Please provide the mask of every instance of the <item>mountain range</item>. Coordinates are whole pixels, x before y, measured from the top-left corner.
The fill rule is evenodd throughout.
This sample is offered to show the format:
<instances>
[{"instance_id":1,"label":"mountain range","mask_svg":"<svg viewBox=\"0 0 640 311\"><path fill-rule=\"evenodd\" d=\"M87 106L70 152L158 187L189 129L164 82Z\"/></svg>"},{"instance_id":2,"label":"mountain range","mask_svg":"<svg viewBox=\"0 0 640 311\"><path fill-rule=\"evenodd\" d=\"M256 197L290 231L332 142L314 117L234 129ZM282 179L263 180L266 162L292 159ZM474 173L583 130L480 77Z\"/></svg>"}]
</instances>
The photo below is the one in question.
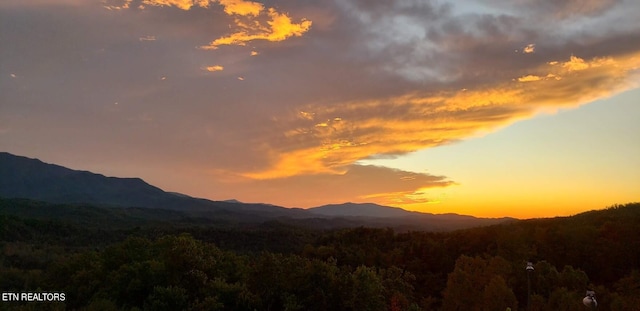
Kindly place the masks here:
<instances>
[{"instance_id":1,"label":"mountain range","mask_svg":"<svg viewBox=\"0 0 640 311\"><path fill-rule=\"evenodd\" d=\"M0 198L21 198L59 204L89 205L104 208L142 208L143 215L159 210L173 211L182 218L199 219L200 222L215 221L225 221L233 223L258 223L275 220L301 225L325 228L368 226L379 227L390 227L398 229L443 231L494 224L514 220L510 218L478 218L471 216L452 214L433 214L408 211L400 208L384 206L370 203L347 203L326 205L307 209L289 208L259 203L243 203L236 200L214 201L166 191L147 183L139 178L124 178L110 177L86 171L80 171L26 157L0 152Z\"/></svg>"}]
</instances>

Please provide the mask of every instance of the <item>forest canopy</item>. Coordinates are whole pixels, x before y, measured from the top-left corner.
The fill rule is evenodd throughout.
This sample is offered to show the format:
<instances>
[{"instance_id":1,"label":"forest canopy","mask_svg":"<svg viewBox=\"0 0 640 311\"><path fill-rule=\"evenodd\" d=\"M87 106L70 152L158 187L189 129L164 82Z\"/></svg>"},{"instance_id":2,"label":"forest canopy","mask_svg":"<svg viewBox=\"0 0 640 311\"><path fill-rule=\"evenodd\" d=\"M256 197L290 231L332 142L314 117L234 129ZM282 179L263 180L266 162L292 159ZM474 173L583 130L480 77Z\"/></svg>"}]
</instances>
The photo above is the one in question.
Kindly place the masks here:
<instances>
[{"instance_id":1,"label":"forest canopy","mask_svg":"<svg viewBox=\"0 0 640 311\"><path fill-rule=\"evenodd\" d=\"M601 310L640 310L640 204L633 203L567 217L528 220L451 232L397 232L391 229L361 228L334 230L313 230L275 221L245 227L220 227L116 217L91 206L66 206L76 217L55 218L35 213L33 207L61 208L44 203L24 200L0 200L0 289L4 292L64 292L66 299L62 302L43 303L1 302L0 310L82 309L93 310L485 310L526 310L529 303L531 310L585 310L582 300L586 290L595 290ZM535 270L528 274L525 268L529 261Z\"/></svg>"}]
</instances>

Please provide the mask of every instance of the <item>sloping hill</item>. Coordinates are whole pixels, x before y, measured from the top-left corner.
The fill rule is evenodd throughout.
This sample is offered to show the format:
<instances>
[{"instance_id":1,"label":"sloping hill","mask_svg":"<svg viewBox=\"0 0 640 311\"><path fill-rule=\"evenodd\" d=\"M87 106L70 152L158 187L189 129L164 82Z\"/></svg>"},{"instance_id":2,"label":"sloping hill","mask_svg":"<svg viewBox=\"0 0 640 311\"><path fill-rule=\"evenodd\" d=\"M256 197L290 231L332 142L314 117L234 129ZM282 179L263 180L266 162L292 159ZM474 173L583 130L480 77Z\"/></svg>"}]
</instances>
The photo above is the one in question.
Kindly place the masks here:
<instances>
[{"instance_id":1,"label":"sloping hill","mask_svg":"<svg viewBox=\"0 0 640 311\"><path fill-rule=\"evenodd\" d=\"M460 229L481 226L486 226L506 222L515 221L515 219L507 217L499 218L479 218L467 215L461 215L452 213L442 214L437 214L408 211L401 208L385 206L371 203L352 203L347 203L326 205L309 209L310 212L327 217L339 217L354 221L366 222L370 224L376 224L377 227L394 227L399 228L393 225L401 222L401 228L408 230L420 230L420 228L428 228L433 231L443 231Z\"/></svg>"},{"instance_id":2,"label":"sloping hill","mask_svg":"<svg viewBox=\"0 0 640 311\"><path fill-rule=\"evenodd\" d=\"M150 207L173 199L177 196L165 192L160 189L149 184L138 178L115 178L89 172L72 170L58 165L44 163L40 160L17 156L2 152L0 156L0 196L11 198L28 198L57 203L93 203L118 206L133 206Z\"/></svg>"},{"instance_id":3,"label":"sloping hill","mask_svg":"<svg viewBox=\"0 0 640 311\"><path fill-rule=\"evenodd\" d=\"M89 204L116 207L134 207L157 208L196 212L228 212L257 215L262 214L268 214L272 216L284 216L295 217L300 214L301 210L293 210L266 204L237 204L226 202L219 202L196 198L181 194L168 192L147 183L139 178L124 178L108 177L90 172L74 170L57 165L45 163L39 160L10 154L5 152L0 152L0 197L11 198L24 198L62 204Z\"/></svg>"},{"instance_id":4,"label":"sloping hill","mask_svg":"<svg viewBox=\"0 0 640 311\"><path fill-rule=\"evenodd\" d=\"M349 203L324 205L317 207L311 208L308 210L315 214L327 216L356 217L405 217L410 215L413 213L400 208L389 207L371 203L355 203L347 202Z\"/></svg>"},{"instance_id":5,"label":"sloping hill","mask_svg":"<svg viewBox=\"0 0 640 311\"><path fill-rule=\"evenodd\" d=\"M397 208L368 203L362 204L349 203L323 206L306 210L297 208L286 208L268 204L252 203L242 203L236 200L216 201L192 197L178 193L168 192L147 183L139 178L122 178L110 177L86 171L79 171L21 156L0 151L0 198L23 198L51 203L108 207L120 207L153 208L185 212L190 217L237 222L260 222L277 219L300 226L310 226L326 228L368 226L373 227L390 227L402 230L429 230L442 231L496 224L510 219L490 219L454 214L435 214L412 212Z\"/></svg>"}]
</instances>

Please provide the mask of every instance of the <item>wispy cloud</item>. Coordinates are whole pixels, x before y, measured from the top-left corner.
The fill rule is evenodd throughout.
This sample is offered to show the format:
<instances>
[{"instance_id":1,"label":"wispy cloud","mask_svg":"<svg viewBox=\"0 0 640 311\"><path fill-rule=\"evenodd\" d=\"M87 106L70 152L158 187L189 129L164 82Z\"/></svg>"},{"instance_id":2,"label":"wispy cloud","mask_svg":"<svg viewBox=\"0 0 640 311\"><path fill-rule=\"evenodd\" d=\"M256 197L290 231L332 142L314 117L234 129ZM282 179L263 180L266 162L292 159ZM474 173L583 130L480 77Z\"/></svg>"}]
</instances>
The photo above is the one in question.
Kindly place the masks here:
<instances>
[{"instance_id":1,"label":"wispy cloud","mask_svg":"<svg viewBox=\"0 0 640 311\"><path fill-rule=\"evenodd\" d=\"M552 111L564 107L573 107L602 98L637 85L635 72L640 65L640 53L629 56L603 59L597 58L587 61L575 56L566 61L543 65L539 68L549 80L536 75L523 76L514 82L505 82L497 85L455 92L414 92L401 96L375 100L342 102L331 105L315 105L307 107L287 121L291 130L284 132L283 140L271 145L267 151L273 164L264 170L245 174L251 178L264 179L283 178L303 174L329 173L342 175L345 167L360 160L383 154L403 154L456 141L499 128L524 118L530 117L541 111ZM537 83L518 84L537 80Z\"/></svg>"},{"instance_id":2,"label":"wispy cloud","mask_svg":"<svg viewBox=\"0 0 640 311\"><path fill-rule=\"evenodd\" d=\"M249 1L241 0L218 0L219 3L224 7L224 11L229 15L252 16L258 16L264 9L264 5L258 2Z\"/></svg>"},{"instance_id":3,"label":"wispy cloud","mask_svg":"<svg viewBox=\"0 0 640 311\"><path fill-rule=\"evenodd\" d=\"M311 21L303 19L298 23L294 23L288 15L278 12L271 7L267 12L268 19L265 25L257 21L254 23L246 23L236 19L236 25L240 29L230 35L219 38L213 41L208 45L201 47L204 49L216 49L220 46L225 45L246 45L246 43L256 40L263 40L276 42L285 40L290 37L294 37L301 36L309 30L312 24Z\"/></svg>"},{"instance_id":4,"label":"wispy cloud","mask_svg":"<svg viewBox=\"0 0 640 311\"><path fill-rule=\"evenodd\" d=\"M139 38L139 41L156 41L156 37L155 36L147 35L149 36L144 36Z\"/></svg>"},{"instance_id":5,"label":"wispy cloud","mask_svg":"<svg viewBox=\"0 0 640 311\"><path fill-rule=\"evenodd\" d=\"M572 55L569 61L564 62L560 65L569 72L574 71L579 71L587 69L590 67L590 64L588 63L583 59ZM591 63L595 66L599 66L599 64L603 61L601 60L596 60Z\"/></svg>"},{"instance_id":6,"label":"wispy cloud","mask_svg":"<svg viewBox=\"0 0 640 311\"><path fill-rule=\"evenodd\" d=\"M175 7L179 8L183 10L188 10L194 7L200 7L205 8L209 7L210 0L143 0L142 3L143 5L158 6L164 6Z\"/></svg>"},{"instance_id":7,"label":"wispy cloud","mask_svg":"<svg viewBox=\"0 0 640 311\"><path fill-rule=\"evenodd\" d=\"M436 201L427 192L431 190L449 186L455 184L443 176L437 176L425 173L408 172L400 170L377 166L352 164L344 167L341 174L320 173L309 175L298 175L280 179L270 180L253 179L240 176L230 179L233 174L227 171L217 171L214 175L229 181L220 185L228 195L234 195L238 185L242 185L242 188L252 189L249 195L244 195L249 200L277 200L288 206L301 206L306 207L326 204L326 200L316 196L318 192L330 194L333 202L369 202L373 201L391 205L400 205L404 203L423 203ZM282 188L288 188L288 194L285 202L280 198L276 199L277 193Z\"/></svg>"},{"instance_id":8,"label":"wispy cloud","mask_svg":"<svg viewBox=\"0 0 640 311\"><path fill-rule=\"evenodd\" d=\"M534 53L535 51L535 44L530 44L526 46L525 46L523 50L523 53L527 54Z\"/></svg>"},{"instance_id":9,"label":"wispy cloud","mask_svg":"<svg viewBox=\"0 0 640 311\"><path fill-rule=\"evenodd\" d=\"M233 22L232 33L214 40L207 45L200 46L204 49L216 49L222 45L245 45L249 42L256 40L264 40L277 42L285 40L288 38L301 36L311 28L312 22L303 18L298 22L294 22L288 14L279 12L274 8L265 9L264 5L258 2L243 0L143 0L143 5L156 6L164 6L175 7L184 10L189 10L195 7L206 8L210 8L212 3L216 3L223 7L223 11L230 16L234 17Z\"/></svg>"},{"instance_id":10,"label":"wispy cloud","mask_svg":"<svg viewBox=\"0 0 640 311\"><path fill-rule=\"evenodd\" d=\"M518 78L518 81L521 82L529 82L538 81L542 79L542 77L533 75L528 75Z\"/></svg>"},{"instance_id":11,"label":"wispy cloud","mask_svg":"<svg viewBox=\"0 0 640 311\"><path fill-rule=\"evenodd\" d=\"M224 70L224 67L220 65L215 65L211 66L203 67L204 70L211 72L221 71Z\"/></svg>"},{"instance_id":12,"label":"wispy cloud","mask_svg":"<svg viewBox=\"0 0 640 311\"><path fill-rule=\"evenodd\" d=\"M133 0L102 0L101 2L103 3L103 7L109 10L116 10L129 9L131 4Z\"/></svg>"}]
</instances>

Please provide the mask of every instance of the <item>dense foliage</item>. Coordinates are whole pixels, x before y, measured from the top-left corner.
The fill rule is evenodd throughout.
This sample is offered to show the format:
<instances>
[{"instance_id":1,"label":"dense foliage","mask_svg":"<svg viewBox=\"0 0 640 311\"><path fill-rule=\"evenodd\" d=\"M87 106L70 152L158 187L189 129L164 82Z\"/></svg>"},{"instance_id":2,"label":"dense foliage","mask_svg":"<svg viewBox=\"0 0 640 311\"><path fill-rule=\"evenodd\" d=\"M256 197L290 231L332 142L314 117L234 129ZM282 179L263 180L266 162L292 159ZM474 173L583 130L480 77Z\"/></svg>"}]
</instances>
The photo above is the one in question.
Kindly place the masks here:
<instances>
[{"instance_id":1,"label":"dense foliage","mask_svg":"<svg viewBox=\"0 0 640 311\"><path fill-rule=\"evenodd\" d=\"M445 233L417 232L398 233L390 229L357 228L332 231L317 231L274 222L242 227L202 225L188 221L166 221L160 210L154 219L142 217L135 211L107 210L86 206L64 206L20 200L0 200L0 292L58 291L66 294L65 302L49 303L0 302L0 310L84 309L91 310L485 310L527 310L528 300L531 310L588 310L581 302L587 289L596 290L601 310L640 311L640 204L627 204L565 218L539 219ZM535 270L527 274L526 261L533 261Z\"/></svg>"}]
</instances>

